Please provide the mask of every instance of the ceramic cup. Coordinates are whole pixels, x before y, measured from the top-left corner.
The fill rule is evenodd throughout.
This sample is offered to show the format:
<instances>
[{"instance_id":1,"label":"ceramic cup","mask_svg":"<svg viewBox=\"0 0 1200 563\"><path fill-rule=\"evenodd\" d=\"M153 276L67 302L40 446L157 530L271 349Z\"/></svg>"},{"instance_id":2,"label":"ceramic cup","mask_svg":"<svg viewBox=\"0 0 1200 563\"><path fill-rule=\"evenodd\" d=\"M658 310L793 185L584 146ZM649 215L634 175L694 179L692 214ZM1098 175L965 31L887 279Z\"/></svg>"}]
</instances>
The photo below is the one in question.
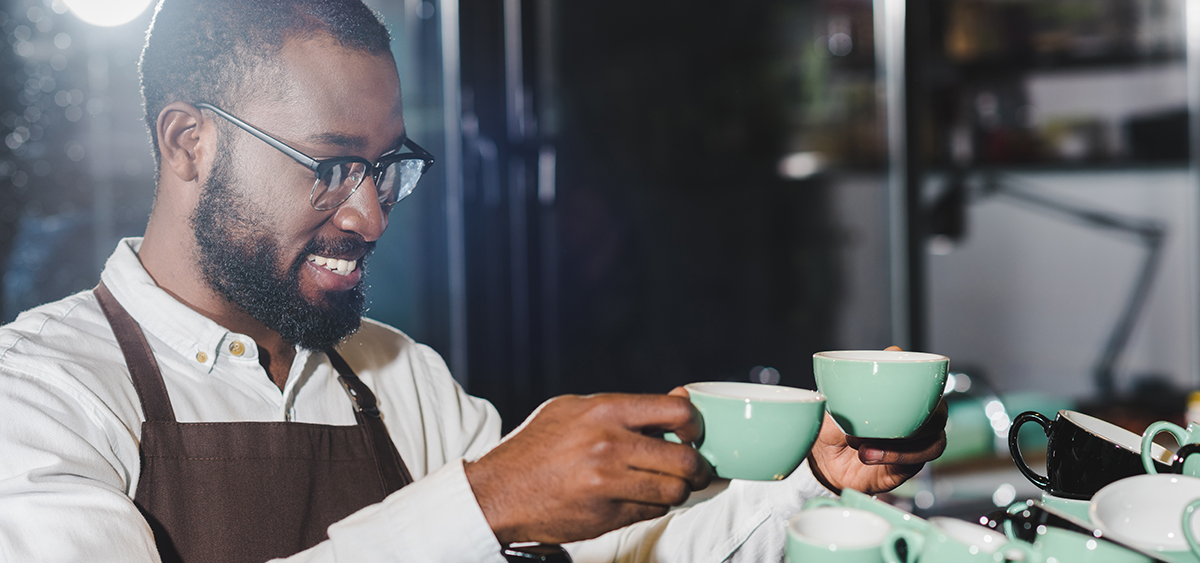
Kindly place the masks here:
<instances>
[{"instance_id":1,"label":"ceramic cup","mask_svg":"<svg viewBox=\"0 0 1200 563\"><path fill-rule=\"evenodd\" d=\"M1017 541L1010 541L1004 534L979 525L951 518L936 517L929 519L930 526L924 531L913 529L896 529L889 534L882 547L883 556L885 563L904 563L898 552L898 544L902 539L907 547L909 561L925 563L1000 563L1011 557L1023 557L1025 561L1041 561L1032 545Z\"/></svg>"},{"instance_id":2,"label":"ceramic cup","mask_svg":"<svg viewBox=\"0 0 1200 563\"><path fill-rule=\"evenodd\" d=\"M1041 502L1046 506L1058 511L1069 515L1085 522L1089 521L1089 515L1090 501L1059 497L1046 492L1041 493Z\"/></svg>"},{"instance_id":3,"label":"ceramic cup","mask_svg":"<svg viewBox=\"0 0 1200 563\"><path fill-rule=\"evenodd\" d=\"M865 510L881 516L895 528L923 528L929 526L927 521L906 511L879 500L874 497L847 487L838 499L834 499L826 497L816 497L809 500L805 507L827 506L832 505L842 506Z\"/></svg>"},{"instance_id":4,"label":"ceramic cup","mask_svg":"<svg viewBox=\"0 0 1200 563\"><path fill-rule=\"evenodd\" d=\"M1159 469L1164 467L1164 462L1170 462L1169 473L1183 474L1195 477L1200 477L1200 456L1189 455L1195 453L1200 446L1200 425L1191 422L1186 429L1167 421L1157 421L1148 426L1142 436L1141 447L1143 466L1148 474L1159 474ZM1154 446L1154 438L1160 433L1165 431L1173 435L1177 442L1181 446L1177 457L1168 455L1170 459L1154 456L1163 454L1163 448Z\"/></svg>"},{"instance_id":5,"label":"ceramic cup","mask_svg":"<svg viewBox=\"0 0 1200 563\"><path fill-rule=\"evenodd\" d=\"M1068 499L1088 500L1101 488L1117 480L1145 473L1141 458L1141 438L1134 433L1097 418L1073 411L1061 410L1053 421L1041 414L1033 411L1024 412L1015 417L1009 431L1009 444L1010 452L1018 468L1033 484L1057 497ZM1018 434L1021 426L1028 422L1034 422L1041 426L1048 439L1046 458L1047 476L1040 475L1029 467L1021 455L1018 444ZM1155 457L1170 456L1162 446L1153 445ZM1169 469L1164 464L1160 470Z\"/></svg>"},{"instance_id":6,"label":"ceramic cup","mask_svg":"<svg viewBox=\"0 0 1200 563\"><path fill-rule=\"evenodd\" d=\"M1103 538L1048 524L1049 519L1039 506L1035 506L1032 502L1019 502L1010 506L1007 511L1012 517L1004 521L1003 530L1010 539L1029 541L1045 563L1155 563L1153 558ZM1015 529L1022 524L1026 526L1027 530Z\"/></svg>"},{"instance_id":7,"label":"ceramic cup","mask_svg":"<svg viewBox=\"0 0 1200 563\"><path fill-rule=\"evenodd\" d=\"M947 357L929 353L894 351L826 351L813 355L814 372L818 390L827 397L827 409L841 430L849 435L866 438L887 439L910 437L923 425L936 407L945 388L949 361Z\"/></svg>"},{"instance_id":8,"label":"ceramic cup","mask_svg":"<svg viewBox=\"0 0 1200 563\"><path fill-rule=\"evenodd\" d=\"M736 382L703 382L686 385L691 401L702 416L704 427L701 439L693 444L714 469L717 476L732 479L761 480L778 480L784 478L803 462L818 434L823 420L825 397L819 392L783 386ZM680 441L672 433L664 437L672 441Z\"/></svg>"},{"instance_id":9,"label":"ceramic cup","mask_svg":"<svg viewBox=\"0 0 1200 563\"><path fill-rule=\"evenodd\" d=\"M816 508L807 508L789 519L787 530L786 560L790 563L805 563L815 561L834 563L882 563L880 546L892 530L892 526L880 516L866 511L853 508L836 506L821 506Z\"/></svg>"},{"instance_id":10,"label":"ceramic cup","mask_svg":"<svg viewBox=\"0 0 1200 563\"><path fill-rule=\"evenodd\" d=\"M1181 475L1158 474L1136 476L1118 481L1101 489L1093 498L1089 512L1092 523L1105 535L1175 563L1200 563L1200 547L1195 540L1200 534L1200 519L1195 518L1195 508L1200 505L1200 478Z\"/></svg>"}]
</instances>

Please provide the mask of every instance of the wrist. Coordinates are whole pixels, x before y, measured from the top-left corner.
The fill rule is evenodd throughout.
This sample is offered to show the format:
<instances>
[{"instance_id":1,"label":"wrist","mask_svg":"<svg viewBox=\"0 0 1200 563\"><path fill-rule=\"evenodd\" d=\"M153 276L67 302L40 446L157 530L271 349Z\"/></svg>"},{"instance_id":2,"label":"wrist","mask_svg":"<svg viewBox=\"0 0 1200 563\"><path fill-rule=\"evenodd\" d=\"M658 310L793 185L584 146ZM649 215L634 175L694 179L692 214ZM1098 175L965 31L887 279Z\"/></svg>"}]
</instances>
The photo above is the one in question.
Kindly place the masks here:
<instances>
[{"instance_id":1,"label":"wrist","mask_svg":"<svg viewBox=\"0 0 1200 563\"><path fill-rule=\"evenodd\" d=\"M840 495L844 487L832 482L823 470L816 456L811 451L808 457L810 470L814 478L824 487L836 495Z\"/></svg>"},{"instance_id":2,"label":"wrist","mask_svg":"<svg viewBox=\"0 0 1200 563\"><path fill-rule=\"evenodd\" d=\"M497 540L503 546L519 541L517 528L508 516L510 512L505 501L501 500L500 495L495 494L496 488L490 474L485 465L481 467L477 460L476 462L464 462L464 471L467 481L486 520Z\"/></svg>"}]
</instances>

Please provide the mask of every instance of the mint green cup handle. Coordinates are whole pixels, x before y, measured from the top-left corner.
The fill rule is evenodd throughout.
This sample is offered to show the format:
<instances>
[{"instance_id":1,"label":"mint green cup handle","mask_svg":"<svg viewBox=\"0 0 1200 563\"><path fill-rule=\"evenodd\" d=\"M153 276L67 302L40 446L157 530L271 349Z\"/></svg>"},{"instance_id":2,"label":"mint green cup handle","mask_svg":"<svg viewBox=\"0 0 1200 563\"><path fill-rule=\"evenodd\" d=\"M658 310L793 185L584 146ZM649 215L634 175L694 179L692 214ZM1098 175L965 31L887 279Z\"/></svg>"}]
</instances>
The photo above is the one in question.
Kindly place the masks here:
<instances>
[{"instance_id":1,"label":"mint green cup handle","mask_svg":"<svg viewBox=\"0 0 1200 563\"><path fill-rule=\"evenodd\" d=\"M889 533L881 547L883 558L886 563L912 563L917 561L919 555L923 550L925 539L924 535L914 530L903 528L898 528ZM907 548L907 560L902 560L897 551L897 544L903 538Z\"/></svg>"},{"instance_id":2,"label":"mint green cup handle","mask_svg":"<svg viewBox=\"0 0 1200 563\"><path fill-rule=\"evenodd\" d=\"M1006 511L1009 516L1014 516L1028 509L1030 505L1028 501L1019 501L1009 506ZM1005 534L1009 539L1016 540L1018 539L1015 531L1013 528L1013 518L1007 518L1003 523L1003 530Z\"/></svg>"},{"instance_id":3,"label":"mint green cup handle","mask_svg":"<svg viewBox=\"0 0 1200 563\"><path fill-rule=\"evenodd\" d=\"M1168 432L1173 435L1180 445L1185 445L1191 441L1191 434L1185 429L1175 424L1168 421L1157 421L1148 426L1142 436L1141 447L1141 455L1143 464L1147 473L1154 474L1158 473L1155 463L1151 455L1153 441L1156 435L1164 431Z\"/></svg>"},{"instance_id":4,"label":"mint green cup handle","mask_svg":"<svg viewBox=\"0 0 1200 563\"><path fill-rule=\"evenodd\" d=\"M1183 533L1188 542L1193 554L1200 558L1200 543L1194 535L1193 532L1192 522L1194 519L1197 508L1200 508L1200 498L1190 502L1183 512L1182 521Z\"/></svg>"}]
</instances>

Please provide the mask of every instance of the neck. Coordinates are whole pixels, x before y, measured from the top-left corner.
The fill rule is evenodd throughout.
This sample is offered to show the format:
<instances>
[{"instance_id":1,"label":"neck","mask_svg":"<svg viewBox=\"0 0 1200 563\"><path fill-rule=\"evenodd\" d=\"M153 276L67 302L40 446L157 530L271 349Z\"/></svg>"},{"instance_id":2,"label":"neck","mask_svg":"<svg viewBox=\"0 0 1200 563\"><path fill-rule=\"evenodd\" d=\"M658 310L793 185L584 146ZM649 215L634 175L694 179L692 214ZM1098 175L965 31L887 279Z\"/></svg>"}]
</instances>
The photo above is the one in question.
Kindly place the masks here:
<instances>
[{"instance_id":1,"label":"neck","mask_svg":"<svg viewBox=\"0 0 1200 563\"><path fill-rule=\"evenodd\" d=\"M260 362L272 381L282 390L286 383L295 355L294 346L286 341L276 332L246 313L208 285L197 261L198 252L193 237L165 231L178 226L158 219L152 214L138 256L143 266L158 286L177 300L229 330L251 337L258 345Z\"/></svg>"}]
</instances>

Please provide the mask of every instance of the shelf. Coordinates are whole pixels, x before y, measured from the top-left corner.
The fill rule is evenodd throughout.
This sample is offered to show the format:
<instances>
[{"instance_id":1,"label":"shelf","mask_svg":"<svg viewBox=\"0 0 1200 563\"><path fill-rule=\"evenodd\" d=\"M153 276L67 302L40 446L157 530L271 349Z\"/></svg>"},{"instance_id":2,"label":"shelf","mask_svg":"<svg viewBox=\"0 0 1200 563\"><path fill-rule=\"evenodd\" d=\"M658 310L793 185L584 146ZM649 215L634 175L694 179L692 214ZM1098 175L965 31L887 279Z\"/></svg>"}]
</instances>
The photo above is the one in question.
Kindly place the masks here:
<instances>
[{"instance_id":1,"label":"shelf","mask_svg":"<svg viewBox=\"0 0 1200 563\"><path fill-rule=\"evenodd\" d=\"M1134 54L1120 55L1115 54L1106 56L1086 57L1050 56L1016 56L1005 58L978 59L970 62L957 62L947 59L932 61L940 69L953 69L968 79L982 77L994 78L998 76L1013 75L1023 75L1037 72L1093 70L1132 70L1173 65L1182 65L1186 63L1184 55L1146 55Z\"/></svg>"}]
</instances>

